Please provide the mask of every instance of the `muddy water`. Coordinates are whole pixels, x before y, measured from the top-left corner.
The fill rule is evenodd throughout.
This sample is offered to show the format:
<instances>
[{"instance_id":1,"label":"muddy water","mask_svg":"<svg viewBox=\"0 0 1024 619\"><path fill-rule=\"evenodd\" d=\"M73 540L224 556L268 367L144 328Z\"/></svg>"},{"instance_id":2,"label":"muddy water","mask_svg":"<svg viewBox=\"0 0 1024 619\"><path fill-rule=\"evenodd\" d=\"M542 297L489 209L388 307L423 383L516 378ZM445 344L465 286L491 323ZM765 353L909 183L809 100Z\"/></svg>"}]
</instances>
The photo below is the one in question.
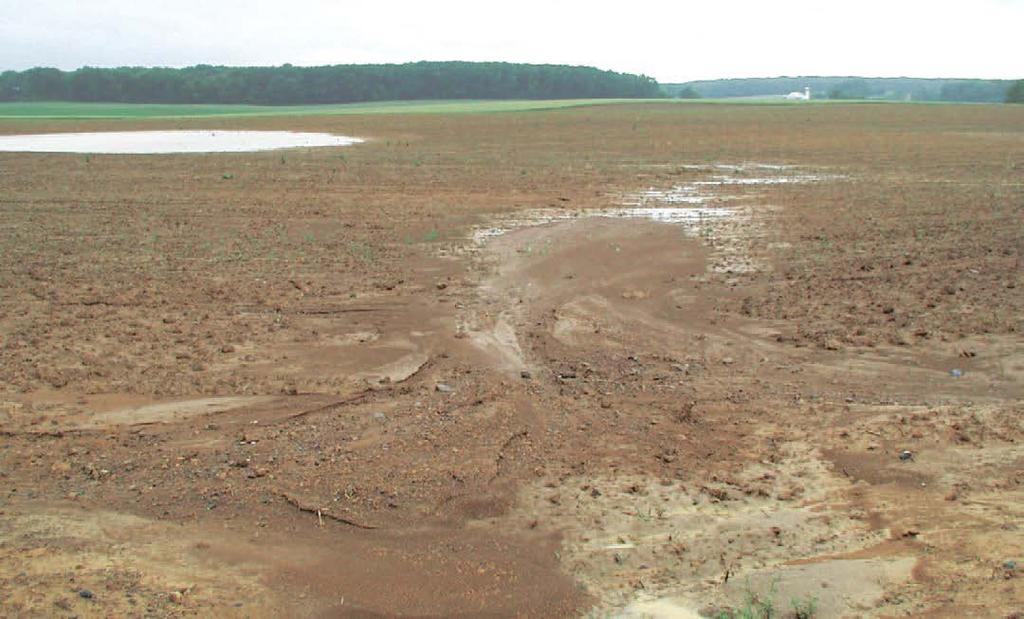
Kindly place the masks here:
<instances>
[{"instance_id":1,"label":"muddy water","mask_svg":"<svg viewBox=\"0 0 1024 619\"><path fill-rule=\"evenodd\" d=\"M0 136L0 151L99 154L156 154L224 152L246 152L295 148L302 148L351 145L363 141L358 138L322 133L306 133L283 131L134 131L126 132L65 133Z\"/></svg>"},{"instance_id":2,"label":"muddy water","mask_svg":"<svg viewBox=\"0 0 1024 619\"><path fill-rule=\"evenodd\" d=\"M817 173L784 165L747 163L743 164L684 165L679 168L709 173L703 179L666 188L652 188L622 195L619 207L573 211L569 210L543 209L518 213L512 218L507 218L473 231L472 239L478 245L517 229L574 220L587 217L602 217L636 219L644 219L683 226L689 233L699 233L706 224L740 214L733 203L736 197L721 192L730 187L811 183L841 177Z\"/></svg>"}]
</instances>

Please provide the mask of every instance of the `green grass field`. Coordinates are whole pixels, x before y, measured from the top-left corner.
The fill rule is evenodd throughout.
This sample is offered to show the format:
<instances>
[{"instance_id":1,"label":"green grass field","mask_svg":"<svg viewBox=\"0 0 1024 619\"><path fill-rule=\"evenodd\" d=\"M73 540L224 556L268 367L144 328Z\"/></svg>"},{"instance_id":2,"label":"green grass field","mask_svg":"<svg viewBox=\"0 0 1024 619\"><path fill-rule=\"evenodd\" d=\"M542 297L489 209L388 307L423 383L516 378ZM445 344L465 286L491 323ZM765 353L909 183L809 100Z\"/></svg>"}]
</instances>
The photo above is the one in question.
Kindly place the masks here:
<instances>
[{"instance_id":1,"label":"green grass field","mask_svg":"<svg viewBox=\"0 0 1024 619\"><path fill-rule=\"evenodd\" d=\"M609 104L668 103L684 105L707 104L756 105L806 105L864 103L859 101L813 100L809 103L772 99L566 99L562 100L467 100L403 101L291 106L228 105L212 104L150 104L59 102L0 102L0 119L8 120L27 119L119 119L263 116L400 114L448 114L534 111Z\"/></svg>"},{"instance_id":2,"label":"green grass field","mask_svg":"<svg viewBox=\"0 0 1024 619\"><path fill-rule=\"evenodd\" d=\"M665 100L612 99L570 99L566 100L466 100L378 102L343 104L287 106L228 105L212 104L149 104L58 102L18 102L0 103L0 119L59 119L118 118L176 118L222 116L346 115L351 114L434 114L511 112L554 109L583 106Z\"/></svg>"}]
</instances>

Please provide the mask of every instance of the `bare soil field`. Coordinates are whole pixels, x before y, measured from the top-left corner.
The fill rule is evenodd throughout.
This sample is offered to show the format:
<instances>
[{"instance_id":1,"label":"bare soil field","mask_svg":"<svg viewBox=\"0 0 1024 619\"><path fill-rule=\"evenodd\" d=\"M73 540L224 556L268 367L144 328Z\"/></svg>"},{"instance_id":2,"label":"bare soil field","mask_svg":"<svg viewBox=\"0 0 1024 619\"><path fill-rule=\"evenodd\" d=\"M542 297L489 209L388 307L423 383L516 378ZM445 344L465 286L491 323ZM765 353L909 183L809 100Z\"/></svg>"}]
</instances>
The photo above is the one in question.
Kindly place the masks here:
<instances>
[{"instance_id":1,"label":"bare soil field","mask_svg":"<svg viewBox=\"0 0 1024 619\"><path fill-rule=\"evenodd\" d=\"M7 616L577 616L719 617L772 597L777 616L856 616L1018 617L1024 610L1024 106L887 105L753 106L644 104L499 114L0 122L0 134L106 130L223 129L327 132L367 139L347 147L266 152L143 156L0 153L0 614Z\"/></svg>"}]
</instances>

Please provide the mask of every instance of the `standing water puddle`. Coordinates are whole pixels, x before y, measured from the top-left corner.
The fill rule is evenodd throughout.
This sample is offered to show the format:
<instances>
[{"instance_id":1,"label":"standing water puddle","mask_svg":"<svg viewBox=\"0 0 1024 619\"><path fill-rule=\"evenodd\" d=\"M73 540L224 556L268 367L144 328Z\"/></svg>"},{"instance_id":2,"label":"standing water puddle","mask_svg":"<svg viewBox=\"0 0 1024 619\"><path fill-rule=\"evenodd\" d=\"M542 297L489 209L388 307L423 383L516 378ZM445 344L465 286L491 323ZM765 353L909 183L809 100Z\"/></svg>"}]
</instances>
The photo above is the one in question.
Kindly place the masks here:
<instances>
[{"instance_id":1,"label":"standing water puddle","mask_svg":"<svg viewBox=\"0 0 1024 619\"><path fill-rule=\"evenodd\" d=\"M681 165L675 167L704 174L703 178L667 188L654 188L623 194L616 200L620 206L596 209L538 209L507 215L472 231L470 251L482 248L488 241L519 229L596 217L650 220L682 227L686 234L701 237L712 250L712 259L708 270L726 275L760 270L765 266L756 259L751 247L766 235L764 220L774 209L771 205L750 203L751 198L758 199L761 195L750 191L759 187L809 183L844 178L835 174L820 174L813 170L785 165L744 163L736 164ZM735 194L729 195L730 188L734 188Z\"/></svg>"},{"instance_id":2,"label":"standing water puddle","mask_svg":"<svg viewBox=\"0 0 1024 619\"><path fill-rule=\"evenodd\" d=\"M512 217L502 218L495 224L475 229L471 238L477 246L516 229L572 220L587 217L638 218L684 226L691 233L700 232L705 224L740 214L742 209L732 206L705 206L712 202L723 203L737 197L718 193L719 188L734 186L759 186L807 183L842 177L835 175L826 175L797 172L796 167L784 165L747 163L742 164L682 165L681 169L717 172L704 179L663 189L653 188L623 195L620 199L621 207L583 210L543 209L517 213ZM747 176L751 172L771 172L770 176Z\"/></svg>"},{"instance_id":3,"label":"standing water puddle","mask_svg":"<svg viewBox=\"0 0 1024 619\"><path fill-rule=\"evenodd\" d=\"M19 152L73 153L94 154L155 154L264 151L288 148L302 148L349 145L362 142L359 138L321 133L306 133L283 131L205 131L184 130L180 131L141 131L119 132L67 133L0 136L0 151Z\"/></svg>"},{"instance_id":4,"label":"standing water puddle","mask_svg":"<svg viewBox=\"0 0 1024 619\"><path fill-rule=\"evenodd\" d=\"M679 207L637 207L572 211L548 210L537 210L522 214L513 219L504 221L501 225L476 229L472 236L474 243L482 244L490 239L501 236L513 230L588 217L639 218L680 225L688 225L694 230L699 229L700 224L708 219L726 217L734 214L733 210L726 208Z\"/></svg>"}]
</instances>

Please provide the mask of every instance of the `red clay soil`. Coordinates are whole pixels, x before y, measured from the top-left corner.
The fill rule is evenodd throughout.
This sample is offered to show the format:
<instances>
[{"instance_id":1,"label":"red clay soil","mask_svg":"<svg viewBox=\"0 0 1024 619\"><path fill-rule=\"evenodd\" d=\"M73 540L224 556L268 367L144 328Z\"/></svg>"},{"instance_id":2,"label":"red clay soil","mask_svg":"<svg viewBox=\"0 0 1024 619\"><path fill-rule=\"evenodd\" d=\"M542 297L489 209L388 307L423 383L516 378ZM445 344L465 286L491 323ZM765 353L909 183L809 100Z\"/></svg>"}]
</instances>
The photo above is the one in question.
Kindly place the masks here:
<instances>
[{"instance_id":1,"label":"red clay soil","mask_svg":"<svg viewBox=\"0 0 1024 619\"><path fill-rule=\"evenodd\" d=\"M770 596L781 616L813 601L818 616L1015 616L1024 611L1024 421L1024 268L1024 108L1015 106L869 105L742 106L664 104L507 114L126 121L5 122L0 133L176 127L317 130L370 138L358 146L267 153L153 156L0 154L0 608L10 616L712 616ZM622 216L622 205L697 208L666 199L701 195L701 207L727 212L681 224Z\"/></svg>"}]
</instances>

